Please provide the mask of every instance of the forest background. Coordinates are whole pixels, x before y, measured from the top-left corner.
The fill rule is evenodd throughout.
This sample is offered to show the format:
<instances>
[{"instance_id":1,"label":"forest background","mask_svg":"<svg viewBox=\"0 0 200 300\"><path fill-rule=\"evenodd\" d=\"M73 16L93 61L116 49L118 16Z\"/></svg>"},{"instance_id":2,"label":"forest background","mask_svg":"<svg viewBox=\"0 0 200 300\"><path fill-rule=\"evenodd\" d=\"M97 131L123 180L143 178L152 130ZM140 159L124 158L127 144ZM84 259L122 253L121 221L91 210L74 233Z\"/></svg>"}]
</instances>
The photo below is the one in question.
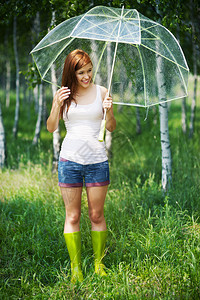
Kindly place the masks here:
<instances>
[{"instance_id":1,"label":"forest background","mask_svg":"<svg viewBox=\"0 0 200 300\"><path fill-rule=\"evenodd\" d=\"M159 1L152 0L112 1L65 1L61 0L43 1L1 1L0 8L0 164L0 204L1 208L0 229L1 250L0 255L0 298L5 299L171 299L200 299L200 226L199 222L200 210L200 148L199 137L200 123L199 111L200 92L198 85L200 66L200 8L197 0ZM171 102L167 107L168 113L168 128L172 161L171 184L163 191L162 180L162 158L159 113L158 105L150 110L145 122L146 111L142 109L114 106L117 123L117 128L107 141L111 176L111 182L105 207L105 212L109 234L105 263L108 269L108 276L103 281L94 276L91 241L85 190L83 194L81 229L82 233L82 253L83 269L85 280L81 285L70 285L70 267L68 254L63 239L64 208L57 184L57 174L56 169L59 146L65 134L64 125L60 123L60 131L53 137L46 129L46 122L50 109L54 92L51 86L41 82L29 53L47 32L56 25L69 18L83 13L97 5L101 5L117 7L134 8L147 17L160 22L172 32L180 43L189 66L190 72L187 98Z\"/></svg>"}]
</instances>

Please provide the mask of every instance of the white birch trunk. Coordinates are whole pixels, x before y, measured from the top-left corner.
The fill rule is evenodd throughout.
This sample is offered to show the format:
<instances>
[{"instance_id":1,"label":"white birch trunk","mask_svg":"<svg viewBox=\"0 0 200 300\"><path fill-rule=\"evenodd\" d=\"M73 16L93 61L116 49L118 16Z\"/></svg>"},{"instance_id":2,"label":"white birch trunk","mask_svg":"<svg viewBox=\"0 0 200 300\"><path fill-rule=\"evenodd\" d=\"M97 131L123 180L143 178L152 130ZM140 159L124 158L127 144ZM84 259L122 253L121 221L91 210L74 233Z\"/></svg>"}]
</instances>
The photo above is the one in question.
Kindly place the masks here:
<instances>
[{"instance_id":1,"label":"white birch trunk","mask_svg":"<svg viewBox=\"0 0 200 300\"><path fill-rule=\"evenodd\" d=\"M17 23L16 16L14 17L13 30L13 34L14 52L15 56L16 72L16 99L15 116L13 130L13 135L15 139L17 136L18 129L19 115L19 107L20 103L19 94L19 62L17 46Z\"/></svg>"},{"instance_id":2,"label":"white birch trunk","mask_svg":"<svg viewBox=\"0 0 200 300\"><path fill-rule=\"evenodd\" d=\"M186 98L184 97L182 101L182 130L184 134L186 134L187 130L186 115L187 117L186 110Z\"/></svg>"},{"instance_id":3,"label":"white birch trunk","mask_svg":"<svg viewBox=\"0 0 200 300\"><path fill-rule=\"evenodd\" d=\"M97 66L98 64L98 55L97 57L98 48L96 43L95 40L91 40L91 45L93 53L93 60L95 65ZM95 82L96 84L101 85L101 78L99 73L96 74Z\"/></svg>"},{"instance_id":4,"label":"white birch trunk","mask_svg":"<svg viewBox=\"0 0 200 300\"><path fill-rule=\"evenodd\" d=\"M196 106L197 88L197 79L198 81L197 74L197 52L195 40L196 28L195 30L194 15L193 11L194 9L194 5L193 0L190 0L191 13L192 31L192 42L193 56L192 54L193 60L193 68L194 82L193 95L191 107L191 115L189 129L189 137L192 138L194 133L194 128L195 114Z\"/></svg>"},{"instance_id":5,"label":"white birch trunk","mask_svg":"<svg viewBox=\"0 0 200 300\"><path fill-rule=\"evenodd\" d=\"M5 164L6 154L6 148L5 131L3 122L3 118L1 108L1 102L0 105L0 168L3 168Z\"/></svg>"},{"instance_id":6,"label":"white birch trunk","mask_svg":"<svg viewBox=\"0 0 200 300\"><path fill-rule=\"evenodd\" d=\"M110 76L111 72L111 43L108 43L107 48L107 89L109 85ZM105 140L106 149L108 157L111 157L112 138L112 133L106 129L106 133Z\"/></svg>"},{"instance_id":7,"label":"white birch trunk","mask_svg":"<svg viewBox=\"0 0 200 300\"><path fill-rule=\"evenodd\" d=\"M186 106L186 97L184 97L182 101L182 113L181 118L182 130L185 135L187 131L187 122L185 121L187 121L186 117L187 119ZM177 39L180 45L180 27L178 23L177 25Z\"/></svg>"},{"instance_id":8,"label":"white birch trunk","mask_svg":"<svg viewBox=\"0 0 200 300\"><path fill-rule=\"evenodd\" d=\"M170 188L172 180L172 166L171 153L169 136L168 119L168 106L166 102L159 104L160 124L160 137L161 141L162 161L162 187L165 192L168 188ZM157 63L156 70L157 76L158 90L159 102L161 102L166 99L166 85L164 77L164 68L161 55L157 55L156 60L156 65ZM156 0L156 10L159 14L160 16L159 7L160 1ZM157 53L159 53L159 45L157 42L156 46L157 50Z\"/></svg>"},{"instance_id":9,"label":"white birch trunk","mask_svg":"<svg viewBox=\"0 0 200 300\"><path fill-rule=\"evenodd\" d=\"M6 96L6 107L8 108L10 105L10 91L11 75L11 71L10 56L8 52L9 47L8 40L8 30L6 30L5 37L5 48L6 54L5 52L6 58L6 74L5 78L6 82L5 84Z\"/></svg>"},{"instance_id":10,"label":"white birch trunk","mask_svg":"<svg viewBox=\"0 0 200 300\"><path fill-rule=\"evenodd\" d=\"M58 128L53 132L53 156L52 171L53 173L57 171L58 163L59 159L60 147L60 138L61 140L60 133L60 129L58 124ZM55 65L52 65L51 68L51 77L53 83L55 83L51 85L52 87L52 92L53 98L57 90L56 86L57 80L56 76ZM55 22L55 11L52 12L51 26L53 26Z\"/></svg>"},{"instance_id":11,"label":"white birch trunk","mask_svg":"<svg viewBox=\"0 0 200 300\"><path fill-rule=\"evenodd\" d=\"M35 131L35 134L33 140L33 145L37 145L38 144L39 136L40 138L41 124L42 117L43 101L43 83L41 83L40 86L39 103L38 115L37 120Z\"/></svg>"},{"instance_id":12,"label":"white birch trunk","mask_svg":"<svg viewBox=\"0 0 200 300\"><path fill-rule=\"evenodd\" d=\"M33 47L38 39L40 30L40 16L39 12L37 12L33 23L32 34L32 41ZM38 84L34 87L33 91L34 99L35 108L35 112L38 113L39 105L39 91L40 85ZM32 57L32 62L34 63L33 59Z\"/></svg>"},{"instance_id":13,"label":"white birch trunk","mask_svg":"<svg viewBox=\"0 0 200 300\"><path fill-rule=\"evenodd\" d=\"M6 59L6 107L8 108L10 105L10 89L11 75L11 71L10 60L8 56Z\"/></svg>"},{"instance_id":14,"label":"white birch trunk","mask_svg":"<svg viewBox=\"0 0 200 300\"><path fill-rule=\"evenodd\" d=\"M198 81L197 74L197 63L196 46L194 40L193 43L193 63L194 81L193 96L192 100L191 109L191 115L189 129L189 137L192 138L194 133L194 126L195 114L196 106L197 88L197 79Z\"/></svg>"},{"instance_id":15,"label":"white birch trunk","mask_svg":"<svg viewBox=\"0 0 200 300\"><path fill-rule=\"evenodd\" d=\"M140 115L140 111L139 107L136 107L136 132L137 134L141 134L141 126Z\"/></svg>"},{"instance_id":16,"label":"white birch trunk","mask_svg":"<svg viewBox=\"0 0 200 300\"><path fill-rule=\"evenodd\" d=\"M160 122L160 136L161 140L162 162L162 187L165 192L169 187L170 189L172 178L172 168L171 153L169 136L168 119L168 106L166 102L159 104ZM157 79L158 85L159 101L161 102L166 99L166 89L163 71L163 67L162 60L161 56L157 55Z\"/></svg>"},{"instance_id":17,"label":"white birch trunk","mask_svg":"<svg viewBox=\"0 0 200 300\"><path fill-rule=\"evenodd\" d=\"M60 132L59 125L58 127L53 133L53 157L52 172L56 172L58 164L60 148ZM55 67L53 64L51 68L51 73L52 81L55 82L56 82L56 76ZM57 89L55 85L53 83L52 86L52 90L53 98L55 94Z\"/></svg>"}]
</instances>

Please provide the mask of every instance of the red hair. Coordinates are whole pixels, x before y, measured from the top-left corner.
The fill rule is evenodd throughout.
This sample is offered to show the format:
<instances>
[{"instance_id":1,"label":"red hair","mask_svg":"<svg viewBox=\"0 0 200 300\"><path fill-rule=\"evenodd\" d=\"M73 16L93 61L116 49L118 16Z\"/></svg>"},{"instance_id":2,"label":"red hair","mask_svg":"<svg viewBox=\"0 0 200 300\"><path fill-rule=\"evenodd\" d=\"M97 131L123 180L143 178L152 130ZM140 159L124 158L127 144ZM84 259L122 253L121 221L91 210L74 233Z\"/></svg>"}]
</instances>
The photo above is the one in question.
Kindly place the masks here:
<instances>
[{"instance_id":1,"label":"red hair","mask_svg":"<svg viewBox=\"0 0 200 300\"><path fill-rule=\"evenodd\" d=\"M69 88L71 92L69 98L65 100L63 105L61 108L61 119L63 116L63 112L65 108L66 104L67 106L67 111L68 111L71 104L72 100L75 101L74 97L77 91L77 81L76 74L75 72L83 67L89 63L92 63L90 58L88 54L82 50L78 49L76 49L68 54L65 61L62 76L62 86L68 87Z\"/></svg>"}]
</instances>

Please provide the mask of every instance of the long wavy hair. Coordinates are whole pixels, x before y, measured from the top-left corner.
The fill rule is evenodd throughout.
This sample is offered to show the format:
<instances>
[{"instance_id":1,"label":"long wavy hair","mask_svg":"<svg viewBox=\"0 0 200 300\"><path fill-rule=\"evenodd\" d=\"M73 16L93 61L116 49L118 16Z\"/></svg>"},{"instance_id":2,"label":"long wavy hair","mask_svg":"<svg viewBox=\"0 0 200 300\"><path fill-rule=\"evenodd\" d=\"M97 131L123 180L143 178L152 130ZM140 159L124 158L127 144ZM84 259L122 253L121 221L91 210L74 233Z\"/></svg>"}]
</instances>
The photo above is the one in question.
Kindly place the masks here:
<instances>
[{"instance_id":1,"label":"long wavy hair","mask_svg":"<svg viewBox=\"0 0 200 300\"><path fill-rule=\"evenodd\" d=\"M83 67L89 63L92 63L90 58L88 54L84 51L80 49L76 49L69 53L66 58L64 65L62 76L62 86L68 87L69 88L71 92L69 98L65 100L63 105L61 108L60 113L62 119L63 117L63 112L67 104L67 113L68 111L72 101L75 101L74 97L77 91L78 82L76 77L76 73L75 72Z\"/></svg>"}]
</instances>

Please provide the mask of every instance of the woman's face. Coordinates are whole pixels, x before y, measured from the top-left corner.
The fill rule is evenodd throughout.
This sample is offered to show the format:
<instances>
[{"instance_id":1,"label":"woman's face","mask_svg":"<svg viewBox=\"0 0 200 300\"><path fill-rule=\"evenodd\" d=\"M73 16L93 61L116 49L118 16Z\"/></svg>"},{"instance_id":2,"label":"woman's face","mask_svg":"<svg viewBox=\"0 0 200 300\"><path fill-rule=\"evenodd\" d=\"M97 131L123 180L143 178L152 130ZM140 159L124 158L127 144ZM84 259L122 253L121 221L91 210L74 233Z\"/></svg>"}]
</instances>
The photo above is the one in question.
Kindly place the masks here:
<instances>
[{"instance_id":1,"label":"woman's face","mask_svg":"<svg viewBox=\"0 0 200 300\"><path fill-rule=\"evenodd\" d=\"M76 71L76 76L78 83L79 86L85 88L87 88L89 85L92 79L92 63L89 63L80 69Z\"/></svg>"}]
</instances>

